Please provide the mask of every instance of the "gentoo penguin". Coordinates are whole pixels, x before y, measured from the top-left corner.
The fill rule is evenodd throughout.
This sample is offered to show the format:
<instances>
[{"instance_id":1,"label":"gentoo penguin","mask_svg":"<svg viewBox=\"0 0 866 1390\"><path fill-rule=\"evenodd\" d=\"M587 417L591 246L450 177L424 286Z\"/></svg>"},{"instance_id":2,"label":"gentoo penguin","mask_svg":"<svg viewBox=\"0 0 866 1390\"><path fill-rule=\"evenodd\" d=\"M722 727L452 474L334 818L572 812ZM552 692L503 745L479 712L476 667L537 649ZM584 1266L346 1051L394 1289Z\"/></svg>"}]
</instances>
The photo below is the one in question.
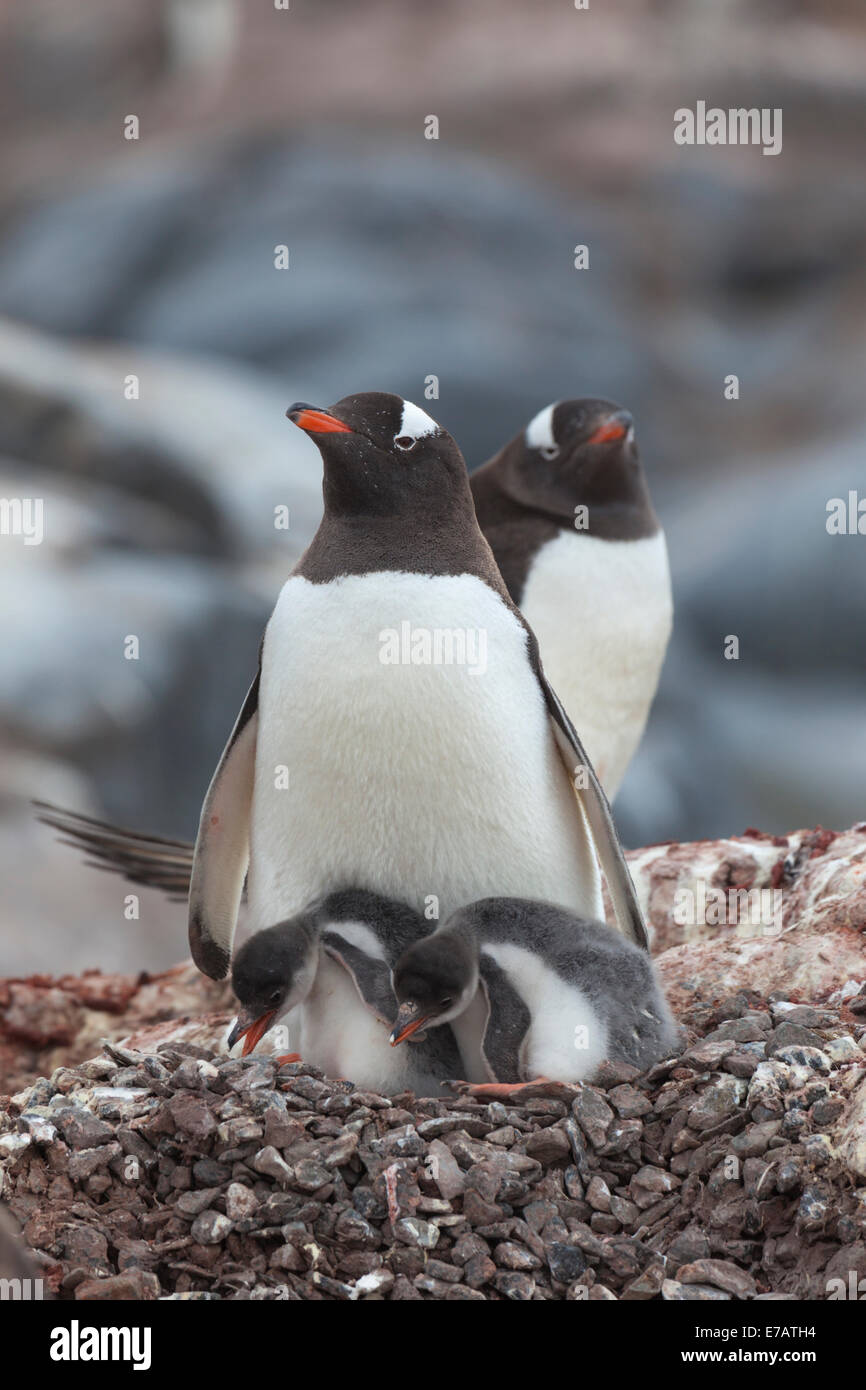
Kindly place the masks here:
<instances>
[{"instance_id":1,"label":"gentoo penguin","mask_svg":"<svg viewBox=\"0 0 866 1390\"><path fill-rule=\"evenodd\" d=\"M605 400L582 399L557 402L540 411L523 431L471 476L478 521L493 551L510 594L535 632L547 675L580 735L608 797L613 800L641 738L658 681L672 625L672 598L665 538L653 509L629 413Z\"/></svg>"},{"instance_id":2,"label":"gentoo penguin","mask_svg":"<svg viewBox=\"0 0 866 1390\"><path fill-rule=\"evenodd\" d=\"M492 892L518 893L559 902L589 917L602 915L597 850L620 930L645 946L645 926L606 801L583 747L543 672L534 635L510 599L476 521L465 463L455 441L424 410L391 394L367 393L345 398L326 411L298 402L286 414L317 443L324 465L322 524L279 595L260 648L260 664L204 800L196 844L189 895L189 938L194 961L213 979L226 975L245 875L252 932L293 916L308 903L348 883L423 908L436 897L441 917Z\"/></svg>"},{"instance_id":3,"label":"gentoo penguin","mask_svg":"<svg viewBox=\"0 0 866 1390\"><path fill-rule=\"evenodd\" d=\"M267 1030L288 1013L291 1045L298 1048L298 1056L322 1068L327 1074L346 1078L380 1093L394 1094L408 1089L424 1095L438 1095L441 1082L458 1076L462 1062L450 1027L438 1028L398 1057L389 1045L389 1027L397 1005L391 985L391 971L407 947L429 929L424 919L407 905L361 890L344 890L332 894L291 919L258 932L239 949L232 963L232 986L242 1008L227 1041L230 1048L244 1038L244 1056L253 1050Z\"/></svg>"},{"instance_id":4,"label":"gentoo penguin","mask_svg":"<svg viewBox=\"0 0 866 1390\"><path fill-rule=\"evenodd\" d=\"M648 955L603 923L586 920L550 903L493 897L461 908L434 933L412 943L395 967L392 986L400 1006L391 1033L392 1046L400 1044L422 1028L434 1033L437 1025L451 1022L471 1088L481 1094L508 1094L537 1079L567 1082L591 1080L603 1059L624 1061L644 1069L660 1058L676 1039L676 1028Z\"/></svg>"}]
</instances>

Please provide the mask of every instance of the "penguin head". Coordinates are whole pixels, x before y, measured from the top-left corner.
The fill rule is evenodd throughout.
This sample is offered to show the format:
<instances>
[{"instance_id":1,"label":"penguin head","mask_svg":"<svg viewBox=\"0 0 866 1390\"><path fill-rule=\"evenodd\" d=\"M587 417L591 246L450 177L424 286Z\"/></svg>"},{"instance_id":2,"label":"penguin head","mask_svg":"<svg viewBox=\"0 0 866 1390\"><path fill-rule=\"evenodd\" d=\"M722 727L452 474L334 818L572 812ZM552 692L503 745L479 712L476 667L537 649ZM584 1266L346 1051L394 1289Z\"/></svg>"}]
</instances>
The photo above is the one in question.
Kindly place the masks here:
<instances>
[{"instance_id":1,"label":"penguin head","mask_svg":"<svg viewBox=\"0 0 866 1390\"><path fill-rule=\"evenodd\" d=\"M273 1021L303 1001L312 987L317 965L318 937L310 919L300 916L256 933L237 951L232 968L232 986L241 1008L227 1040L229 1050L243 1037L243 1056L251 1053Z\"/></svg>"},{"instance_id":2,"label":"penguin head","mask_svg":"<svg viewBox=\"0 0 866 1390\"><path fill-rule=\"evenodd\" d=\"M427 507L433 516L441 512L455 488L461 504L471 506L465 462L455 440L421 408L390 393L368 392L348 396L324 410L297 401L287 412L288 418L311 436L320 451L324 467L323 487L326 509L333 513L385 515L417 513Z\"/></svg>"},{"instance_id":3,"label":"penguin head","mask_svg":"<svg viewBox=\"0 0 866 1390\"><path fill-rule=\"evenodd\" d=\"M392 984L399 1007L390 1036L391 1045L396 1046L428 1026L439 1026L460 1015L470 1004L478 986L478 952L475 943L453 934L435 934L414 943L403 954L394 969Z\"/></svg>"},{"instance_id":4,"label":"penguin head","mask_svg":"<svg viewBox=\"0 0 866 1390\"><path fill-rule=\"evenodd\" d=\"M525 506L573 524L577 504L587 505L591 509L593 505L605 506L642 501L645 489L631 414L610 401L586 398L556 402L542 409L498 456L498 470L508 493Z\"/></svg>"}]
</instances>

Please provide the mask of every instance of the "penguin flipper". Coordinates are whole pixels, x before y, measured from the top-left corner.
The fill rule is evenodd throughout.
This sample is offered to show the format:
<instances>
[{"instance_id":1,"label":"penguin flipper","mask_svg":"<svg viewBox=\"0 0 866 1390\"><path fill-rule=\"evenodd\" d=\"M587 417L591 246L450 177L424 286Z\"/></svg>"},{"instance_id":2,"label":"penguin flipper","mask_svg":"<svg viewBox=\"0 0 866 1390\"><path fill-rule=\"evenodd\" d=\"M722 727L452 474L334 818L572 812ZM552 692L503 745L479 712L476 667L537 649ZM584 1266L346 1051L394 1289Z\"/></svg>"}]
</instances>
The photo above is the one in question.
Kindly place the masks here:
<instances>
[{"instance_id":1,"label":"penguin flipper","mask_svg":"<svg viewBox=\"0 0 866 1390\"><path fill-rule=\"evenodd\" d=\"M596 850L608 887L618 926L624 936L649 952L649 943L643 916L615 827L607 798L575 728L539 665L538 674L547 705L559 752L573 786L576 772L584 771L588 785L584 788L575 786L575 795L587 818Z\"/></svg>"},{"instance_id":2,"label":"penguin flipper","mask_svg":"<svg viewBox=\"0 0 866 1390\"><path fill-rule=\"evenodd\" d=\"M482 1056L493 1083L512 1084L524 1081L521 1063L523 1044L531 1025L530 1011L500 966L482 952L479 964L480 982L487 998L488 1015L481 1046Z\"/></svg>"},{"instance_id":3,"label":"penguin flipper","mask_svg":"<svg viewBox=\"0 0 866 1390\"><path fill-rule=\"evenodd\" d=\"M322 933L321 942L325 951L343 967L351 977L362 1001L371 1013L388 1028L394 1014L396 1002L391 985L391 972L386 962L367 954L340 935L338 929L329 929Z\"/></svg>"},{"instance_id":4,"label":"penguin flipper","mask_svg":"<svg viewBox=\"0 0 866 1390\"><path fill-rule=\"evenodd\" d=\"M223 979L228 972L237 916L249 859L249 829L254 777L258 714L259 670L250 688L204 799L194 853L189 896L189 941L192 957L199 969L212 979Z\"/></svg>"},{"instance_id":5,"label":"penguin flipper","mask_svg":"<svg viewBox=\"0 0 866 1390\"><path fill-rule=\"evenodd\" d=\"M115 873L138 885L160 889L174 901L187 901L194 846L190 843L135 831L42 801L34 800L38 820L59 832L60 842L85 853L88 866Z\"/></svg>"}]
</instances>

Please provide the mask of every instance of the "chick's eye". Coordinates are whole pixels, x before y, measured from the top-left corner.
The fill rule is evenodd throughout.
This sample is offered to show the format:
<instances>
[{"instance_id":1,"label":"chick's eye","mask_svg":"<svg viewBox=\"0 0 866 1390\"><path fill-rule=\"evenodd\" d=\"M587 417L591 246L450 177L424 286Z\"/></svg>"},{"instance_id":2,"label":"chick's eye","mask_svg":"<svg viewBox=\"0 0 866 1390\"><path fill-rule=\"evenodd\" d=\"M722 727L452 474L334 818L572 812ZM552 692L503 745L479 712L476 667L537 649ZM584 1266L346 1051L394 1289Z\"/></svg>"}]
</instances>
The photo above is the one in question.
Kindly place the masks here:
<instances>
[{"instance_id":1,"label":"chick's eye","mask_svg":"<svg viewBox=\"0 0 866 1390\"><path fill-rule=\"evenodd\" d=\"M404 435L395 437L394 442L397 448L406 451L411 450L415 445L417 441L411 436Z\"/></svg>"},{"instance_id":2,"label":"chick's eye","mask_svg":"<svg viewBox=\"0 0 866 1390\"><path fill-rule=\"evenodd\" d=\"M544 460L553 460L558 456L560 451L558 445L541 447L539 452Z\"/></svg>"}]
</instances>

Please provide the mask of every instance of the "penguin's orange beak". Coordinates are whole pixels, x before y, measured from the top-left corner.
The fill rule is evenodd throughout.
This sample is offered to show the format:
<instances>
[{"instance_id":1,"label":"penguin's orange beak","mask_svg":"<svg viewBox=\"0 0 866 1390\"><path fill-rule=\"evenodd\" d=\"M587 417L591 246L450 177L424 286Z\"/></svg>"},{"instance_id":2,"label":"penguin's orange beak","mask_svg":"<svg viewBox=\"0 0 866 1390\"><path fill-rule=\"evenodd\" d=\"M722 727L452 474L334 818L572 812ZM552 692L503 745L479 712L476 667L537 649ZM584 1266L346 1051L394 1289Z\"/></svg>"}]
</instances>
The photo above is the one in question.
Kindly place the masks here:
<instances>
[{"instance_id":1,"label":"penguin's orange beak","mask_svg":"<svg viewBox=\"0 0 866 1390\"><path fill-rule=\"evenodd\" d=\"M247 1010L243 1010L239 1015L227 1039L227 1045L230 1050L240 1039L244 1037L244 1045L241 1053L245 1057L252 1052L267 1031L277 1010L271 1010L255 1019Z\"/></svg>"},{"instance_id":2,"label":"penguin's orange beak","mask_svg":"<svg viewBox=\"0 0 866 1390\"><path fill-rule=\"evenodd\" d=\"M389 1039L391 1046L397 1046L421 1029L430 1019L433 1015L420 1013L416 1003L408 1001L400 1005Z\"/></svg>"},{"instance_id":3,"label":"penguin's orange beak","mask_svg":"<svg viewBox=\"0 0 866 1390\"><path fill-rule=\"evenodd\" d=\"M342 432L353 433L352 429L342 421L325 411L299 402L289 407L286 413L289 419L304 431L312 433L337 433Z\"/></svg>"},{"instance_id":4,"label":"penguin's orange beak","mask_svg":"<svg viewBox=\"0 0 866 1390\"><path fill-rule=\"evenodd\" d=\"M589 445L618 440L625 437L632 422L631 417L624 412L619 412L602 421L585 442Z\"/></svg>"}]
</instances>

